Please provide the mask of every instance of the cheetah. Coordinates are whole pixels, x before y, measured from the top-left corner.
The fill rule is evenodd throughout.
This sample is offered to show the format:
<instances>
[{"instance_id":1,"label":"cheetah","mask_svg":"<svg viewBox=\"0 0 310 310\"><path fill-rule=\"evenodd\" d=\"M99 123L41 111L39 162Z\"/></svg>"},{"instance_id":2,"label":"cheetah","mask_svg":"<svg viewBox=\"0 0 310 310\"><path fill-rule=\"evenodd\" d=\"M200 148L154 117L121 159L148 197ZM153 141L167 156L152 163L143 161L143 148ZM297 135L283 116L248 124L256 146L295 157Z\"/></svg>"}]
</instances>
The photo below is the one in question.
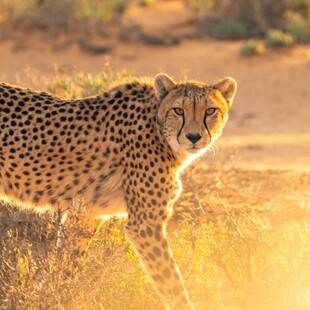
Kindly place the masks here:
<instances>
[{"instance_id":1,"label":"cheetah","mask_svg":"<svg viewBox=\"0 0 310 310\"><path fill-rule=\"evenodd\" d=\"M202 155L221 134L237 88L235 80L231 78L226 78L212 85L201 82L190 82L178 83L166 74L160 73L152 80L133 79L113 87L97 96L75 100L65 100L49 94L0 83L0 194L35 206L65 209L76 199L82 199L85 203L90 217L108 214L111 215L123 212L127 214L126 234L153 284L167 309L195 309L190 301L179 270L167 241L166 224L172 213L173 204L180 194L182 189L179 177L180 171L197 157Z\"/></svg>"}]
</instances>

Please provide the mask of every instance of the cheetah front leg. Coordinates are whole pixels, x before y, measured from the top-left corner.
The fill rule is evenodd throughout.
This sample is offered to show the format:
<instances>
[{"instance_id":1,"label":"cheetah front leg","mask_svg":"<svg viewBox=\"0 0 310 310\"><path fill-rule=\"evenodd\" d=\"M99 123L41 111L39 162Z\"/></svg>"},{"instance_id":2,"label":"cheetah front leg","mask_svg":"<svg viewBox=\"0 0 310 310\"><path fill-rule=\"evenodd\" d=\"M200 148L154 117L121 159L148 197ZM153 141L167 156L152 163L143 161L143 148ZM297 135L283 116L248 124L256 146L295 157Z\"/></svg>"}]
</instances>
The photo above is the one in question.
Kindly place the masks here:
<instances>
[{"instance_id":1,"label":"cheetah front leg","mask_svg":"<svg viewBox=\"0 0 310 310\"><path fill-rule=\"evenodd\" d=\"M145 268L148 275L153 282L167 309L195 309L189 300L187 292L184 286L180 271L173 258L172 253L167 241L164 221L159 221L160 216L155 216L158 220L149 219L150 214L145 210L142 212L134 213L129 213L128 223L126 227L126 233L128 238L134 246L136 252Z\"/></svg>"}]
</instances>

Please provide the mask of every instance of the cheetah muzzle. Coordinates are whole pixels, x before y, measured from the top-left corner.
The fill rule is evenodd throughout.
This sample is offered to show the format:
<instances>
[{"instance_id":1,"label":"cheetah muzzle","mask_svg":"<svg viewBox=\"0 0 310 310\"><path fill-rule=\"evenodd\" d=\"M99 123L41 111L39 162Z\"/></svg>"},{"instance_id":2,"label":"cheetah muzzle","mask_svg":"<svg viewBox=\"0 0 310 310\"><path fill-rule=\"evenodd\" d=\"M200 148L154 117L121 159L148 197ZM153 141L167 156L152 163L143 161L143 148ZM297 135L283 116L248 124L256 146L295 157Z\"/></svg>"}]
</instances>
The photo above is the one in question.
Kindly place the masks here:
<instances>
[{"instance_id":1,"label":"cheetah muzzle","mask_svg":"<svg viewBox=\"0 0 310 310\"><path fill-rule=\"evenodd\" d=\"M236 83L232 78L227 78L213 85L198 82L176 83L166 74L158 74L153 82L149 81L136 80L116 86L97 96L79 100L65 100L46 93L33 91L0 83L0 194L37 206L66 209L75 199L82 199L86 204L90 216L94 216L126 212L128 216L126 231L128 237L164 303L167 309L193 309L178 268L174 260L166 238L166 223L171 215L172 206L182 190L178 175L180 170L197 157L203 154L216 139L220 136L236 91Z\"/></svg>"}]
</instances>

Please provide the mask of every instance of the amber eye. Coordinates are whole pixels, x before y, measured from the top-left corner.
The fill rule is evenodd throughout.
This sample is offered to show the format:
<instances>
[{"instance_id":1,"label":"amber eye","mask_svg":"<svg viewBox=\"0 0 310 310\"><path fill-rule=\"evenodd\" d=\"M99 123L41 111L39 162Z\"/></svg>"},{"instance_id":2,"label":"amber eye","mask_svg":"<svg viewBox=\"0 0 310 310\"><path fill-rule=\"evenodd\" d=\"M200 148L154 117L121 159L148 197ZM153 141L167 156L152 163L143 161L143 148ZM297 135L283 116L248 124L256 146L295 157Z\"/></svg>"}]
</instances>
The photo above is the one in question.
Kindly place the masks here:
<instances>
[{"instance_id":1,"label":"amber eye","mask_svg":"<svg viewBox=\"0 0 310 310\"><path fill-rule=\"evenodd\" d=\"M173 109L176 114L180 116L183 116L184 114L184 110L180 108L175 108Z\"/></svg>"},{"instance_id":2,"label":"amber eye","mask_svg":"<svg viewBox=\"0 0 310 310\"><path fill-rule=\"evenodd\" d=\"M206 109L206 115L208 115L209 116L214 114L217 109L215 108L210 108Z\"/></svg>"}]
</instances>

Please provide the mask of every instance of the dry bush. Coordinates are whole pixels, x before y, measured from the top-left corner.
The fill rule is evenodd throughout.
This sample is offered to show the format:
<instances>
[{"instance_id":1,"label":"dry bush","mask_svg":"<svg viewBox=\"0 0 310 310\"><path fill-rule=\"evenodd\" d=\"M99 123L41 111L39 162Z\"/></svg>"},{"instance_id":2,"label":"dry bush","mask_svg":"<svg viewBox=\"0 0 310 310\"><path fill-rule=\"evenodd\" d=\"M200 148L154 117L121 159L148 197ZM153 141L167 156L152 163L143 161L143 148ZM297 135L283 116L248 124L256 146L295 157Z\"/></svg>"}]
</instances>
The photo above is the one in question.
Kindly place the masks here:
<instances>
[{"instance_id":1,"label":"dry bush","mask_svg":"<svg viewBox=\"0 0 310 310\"><path fill-rule=\"evenodd\" d=\"M262 55L266 53L266 46L265 42L261 40L250 39L245 41L244 41L240 49L240 51L241 55L245 56Z\"/></svg>"},{"instance_id":2,"label":"dry bush","mask_svg":"<svg viewBox=\"0 0 310 310\"><path fill-rule=\"evenodd\" d=\"M78 9L78 1L74 0L39 0L37 7L37 13L35 17L35 24L40 27L63 27L67 25L74 20Z\"/></svg>"},{"instance_id":3,"label":"dry bush","mask_svg":"<svg viewBox=\"0 0 310 310\"><path fill-rule=\"evenodd\" d=\"M0 306L6 306L10 309L38 308L59 309L68 297L69 288L76 275L81 258L80 247L81 242L89 240L92 234L92 228L85 220L85 214L80 207L69 213L67 220L64 224L60 223L63 215L60 211L52 212L37 213L32 210L22 209L11 204L2 203L0 207L0 233L1 237L0 250Z\"/></svg>"},{"instance_id":4,"label":"dry bush","mask_svg":"<svg viewBox=\"0 0 310 310\"><path fill-rule=\"evenodd\" d=\"M186 0L188 7L196 11L200 18L200 31L203 33L210 34L222 38L239 38L255 36L264 36L268 30L272 28L283 28L285 20L285 12L289 9L295 9L300 7L299 1L293 0L282 0L278 1L270 0L238 0L234 1L228 0L221 1L203 0Z\"/></svg>"}]
</instances>

